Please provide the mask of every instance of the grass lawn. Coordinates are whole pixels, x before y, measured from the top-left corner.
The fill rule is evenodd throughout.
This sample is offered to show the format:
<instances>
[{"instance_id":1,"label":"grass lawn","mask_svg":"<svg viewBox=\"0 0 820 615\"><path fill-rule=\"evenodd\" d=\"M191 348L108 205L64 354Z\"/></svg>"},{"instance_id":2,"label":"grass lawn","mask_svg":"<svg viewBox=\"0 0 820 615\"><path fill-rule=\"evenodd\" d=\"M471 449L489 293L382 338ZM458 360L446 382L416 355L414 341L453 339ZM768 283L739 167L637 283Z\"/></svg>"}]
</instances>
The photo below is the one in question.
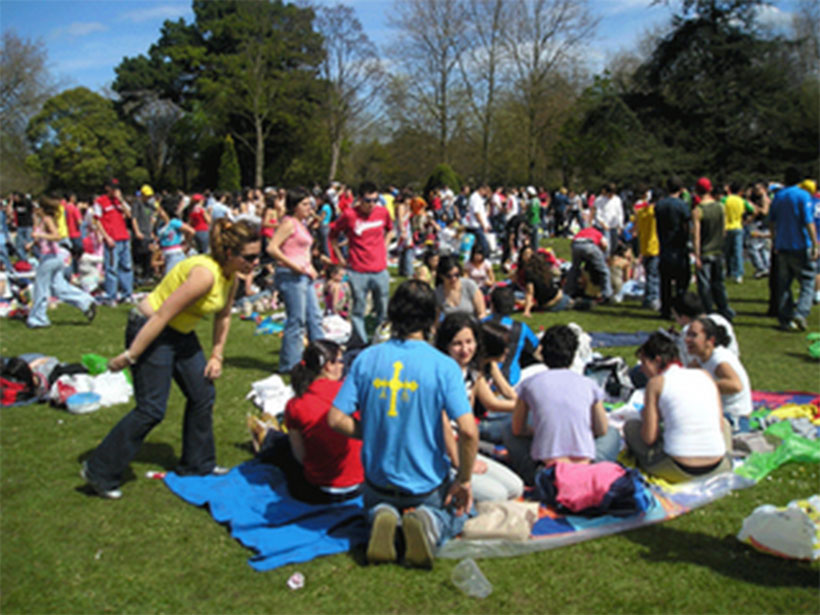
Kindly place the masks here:
<instances>
[{"instance_id":1,"label":"grass lawn","mask_svg":"<svg viewBox=\"0 0 820 615\"><path fill-rule=\"evenodd\" d=\"M816 464L785 465L755 487L738 492L671 522L538 554L477 562L495 589L483 602L464 597L449 580L455 561L439 560L431 573L394 566L364 567L362 553L342 554L265 573L254 572L245 562L252 553L237 543L205 511L183 503L158 481L144 478L146 470L172 469L180 452L182 395L174 388L165 421L152 432L135 461L119 502L89 496L78 474L80 463L130 407L130 403L79 417L42 405L4 409L0 415L0 502L0 609L4 613L139 613L536 612L817 613L820 608L818 589L820 565L781 560L758 553L735 539L744 518L760 503L781 504L819 492L820 469ZM764 316L767 306L767 282L750 280L729 286L730 302L738 313L735 326L743 360L755 389L820 391L818 363L808 358L804 334L778 332L773 319ZM230 467L252 457L243 417L253 408L245 399L251 382L269 375L276 363L279 341L275 336L253 337L253 325L234 319L227 348L224 374L218 382L214 421L219 463ZM112 357L122 350L127 308L102 308L90 327L74 309L62 306L52 313L53 328L29 332L21 322L0 321L0 353L6 357L34 350L74 362L89 351ZM588 311L533 315L532 327L575 321L588 331L640 331L668 325L633 302ZM284 583L298 569L307 577L304 589L291 592ZM197 329L206 348L211 344L209 322ZM810 329L820 331L820 310L813 309ZM634 363L634 347L612 349ZM568 256L566 241L555 242L560 255Z\"/></svg>"}]
</instances>

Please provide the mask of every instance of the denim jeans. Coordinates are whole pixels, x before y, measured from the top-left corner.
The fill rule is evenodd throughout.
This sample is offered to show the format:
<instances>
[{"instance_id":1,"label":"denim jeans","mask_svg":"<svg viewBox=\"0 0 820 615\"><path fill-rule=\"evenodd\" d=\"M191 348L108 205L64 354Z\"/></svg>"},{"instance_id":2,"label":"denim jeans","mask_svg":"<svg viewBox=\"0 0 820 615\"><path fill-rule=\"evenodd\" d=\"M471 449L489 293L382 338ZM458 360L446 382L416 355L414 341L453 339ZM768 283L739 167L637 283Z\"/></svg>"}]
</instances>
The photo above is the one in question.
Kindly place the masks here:
<instances>
[{"instance_id":1,"label":"denim jeans","mask_svg":"<svg viewBox=\"0 0 820 615\"><path fill-rule=\"evenodd\" d=\"M288 373L301 360L304 346L303 342L306 330L310 341L324 339L321 327L321 314L312 281L309 276L297 273L285 266L277 267L275 278L275 285L285 306L286 316L279 358L279 373Z\"/></svg>"},{"instance_id":2,"label":"denim jeans","mask_svg":"<svg viewBox=\"0 0 820 615\"><path fill-rule=\"evenodd\" d=\"M541 462L532 459L530 453L532 442L532 436L516 436L512 434L511 421L503 431L503 443L508 452L508 465L520 476L524 479L525 483L532 485L539 466ZM595 461L615 461L620 451L621 445L621 438L618 430L610 425L606 433L599 437L595 438Z\"/></svg>"},{"instance_id":3,"label":"denim jeans","mask_svg":"<svg viewBox=\"0 0 820 615\"><path fill-rule=\"evenodd\" d=\"M171 250L163 253L165 261L164 271L164 275L166 275L173 269L175 265L182 261L186 258L185 252L181 249L177 250Z\"/></svg>"},{"instance_id":4,"label":"denim jeans","mask_svg":"<svg viewBox=\"0 0 820 615\"><path fill-rule=\"evenodd\" d=\"M643 262L646 278L644 298L643 303L645 307L649 307L658 302L660 294L660 281L659 256L644 256Z\"/></svg>"},{"instance_id":5,"label":"denim jeans","mask_svg":"<svg viewBox=\"0 0 820 615\"><path fill-rule=\"evenodd\" d=\"M90 295L69 283L63 273L65 257L65 253L43 255L37 267L34 285L34 294L33 305L28 315L27 324L33 327L42 327L50 325L47 312L49 296L54 296L60 300L84 311L92 305L93 299Z\"/></svg>"},{"instance_id":6,"label":"denim jeans","mask_svg":"<svg viewBox=\"0 0 820 615\"><path fill-rule=\"evenodd\" d=\"M662 253L660 261L661 295L661 317L670 318L672 306L675 299L684 295L689 285L691 272L687 254L670 254L665 257Z\"/></svg>"},{"instance_id":7,"label":"denim jeans","mask_svg":"<svg viewBox=\"0 0 820 615\"><path fill-rule=\"evenodd\" d=\"M412 277L413 275L414 247L404 247L401 251L399 259L399 275L405 277Z\"/></svg>"},{"instance_id":8,"label":"denim jeans","mask_svg":"<svg viewBox=\"0 0 820 615\"><path fill-rule=\"evenodd\" d=\"M734 318L735 312L728 306L728 297L725 285L723 257L719 254L701 258L702 267L696 270L697 289L704 306L706 314L716 311L730 321Z\"/></svg>"},{"instance_id":9,"label":"denim jeans","mask_svg":"<svg viewBox=\"0 0 820 615\"><path fill-rule=\"evenodd\" d=\"M215 446L213 432L212 415L215 392L213 382L205 378L206 359L195 333L183 334L167 326L139 357L135 365L131 367L135 396L135 408L120 420L88 459L87 469L94 483L105 489L114 489L122 483L123 475L131 461L137 454L149 432L164 419L172 379L177 383L186 399L183 423L182 454L176 472L181 475L203 475L211 473L215 466ZM127 348L148 319L132 311L126 327L125 342Z\"/></svg>"},{"instance_id":10,"label":"denim jeans","mask_svg":"<svg viewBox=\"0 0 820 615\"><path fill-rule=\"evenodd\" d=\"M198 253L203 254L207 254L209 251L209 231L205 230L200 231L196 231L194 237L197 250Z\"/></svg>"},{"instance_id":11,"label":"denim jeans","mask_svg":"<svg viewBox=\"0 0 820 615\"><path fill-rule=\"evenodd\" d=\"M133 291L133 279L132 262L130 246L130 240L121 240L115 242L114 246L110 248L106 245L104 251L104 262L105 278L104 282L105 298L110 301L115 301L117 297L117 291L120 290L122 299L130 299Z\"/></svg>"},{"instance_id":12,"label":"denim jeans","mask_svg":"<svg viewBox=\"0 0 820 615\"><path fill-rule=\"evenodd\" d=\"M15 240L15 248L18 258L25 260L29 259L25 247L25 245L32 242L32 234L33 228L29 226L21 226L17 228Z\"/></svg>"},{"instance_id":13,"label":"denim jeans","mask_svg":"<svg viewBox=\"0 0 820 615\"><path fill-rule=\"evenodd\" d=\"M779 250L777 254L775 276L777 283L778 311L778 319L781 325L787 325L794 317L808 318L812 303L814 289L815 271L815 265L808 250ZM797 303L794 302L791 291L792 282L797 279L799 283L799 293Z\"/></svg>"},{"instance_id":14,"label":"denim jeans","mask_svg":"<svg viewBox=\"0 0 820 615\"><path fill-rule=\"evenodd\" d=\"M768 273L770 270L770 256L771 248L769 240L765 238L752 237L749 242L749 256L756 273Z\"/></svg>"},{"instance_id":15,"label":"denim jeans","mask_svg":"<svg viewBox=\"0 0 820 615\"><path fill-rule=\"evenodd\" d=\"M362 342L367 343L368 339L365 328L364 319L367 301L367 293L371 292L373 296L373 303L378 323L381 324L386 318L389 295L389 288L390 278L387 269L380 272L372 273L365 273L349 270L348 274L353 298L352 321L353 330Z\"/></svg>"},{"instance_id":16,"label":"denim jeans","mask_svg":"<svg viewBox=\"0 0 820 615\"><path fill-rule=\"evenodd\" d=\"M4 266L8 277L12 277L15 273L9 256L8 249L8 244L4 242L0 244L0 261Z\"/></svg>"},{"instance_id":17,"label":"denim jeans","mask_svg":"<svg viewBox=\"0 0 820 615\"><path fill-rule=\"evenodd\" d=\"M725 248L727 263L727 273L728 277L733 279L742 277L744 273L743 250L744 233L743 229L733 229L727 231L725 243Z\"/></svg>"},{"instance_id":18,"label":"denim jeans","mask_svg":"<svg viewBox=\"0 0 820 615\"><path fill-rule=\"evenodd\" d=\"M490 249L488 241L482 228L483 227L472 227L466 228L467 231L475 235L476 239L484 252L488 257L490 254Z\"/></svg>"},{"instance_id":19,"label":"denim jeans","mask_svg":"<svg viewBox=\"0 0 820 615\"><path fill-rule=\"evenodd\" d=\"M613 293L611 282L610 271L606 263L603 251L592 241L584 240L572 242L572 265L566 282L565 291L571 297L577 296L581 290L578 285L583 264L587 264L589 272L601 280L601 294L603 299L608 299Z\"/></svg>"},{"instance_id":20,"label":"denim jeans","mask_svg":"<svg viewBox=\"0 0 820 615\"><path fill-rule=\"evenodd\" d=\"M445 480L442 485L430 494L425 496L395 495L390 495L374 490L366 481L364 487L364 505L368 512L368 521L370 525L378 511L385 508L392 511L400 519L402 511L409 508L415 508L427 511L431 516L434 522L434 538L436 547L460 533L467 518L466 513L457 517L451 507L445 507L444 502L450 486L450 482Z\"/></svg>"}]
</instances>

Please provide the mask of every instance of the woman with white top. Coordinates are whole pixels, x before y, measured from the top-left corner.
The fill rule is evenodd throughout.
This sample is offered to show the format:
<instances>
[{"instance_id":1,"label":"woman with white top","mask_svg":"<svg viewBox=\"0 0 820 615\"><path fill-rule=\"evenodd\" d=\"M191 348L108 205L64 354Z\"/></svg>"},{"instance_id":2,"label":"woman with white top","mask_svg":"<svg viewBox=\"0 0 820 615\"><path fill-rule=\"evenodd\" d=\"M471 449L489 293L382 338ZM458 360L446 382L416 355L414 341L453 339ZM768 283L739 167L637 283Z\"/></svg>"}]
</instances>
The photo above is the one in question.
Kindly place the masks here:
<instances>
[{"instance_id":1,"label":"woman with white top","mask_svg":"<svg viewBox=\"0 0 820 615\"><path fill-rule=\"evenodd\" d=\"M730 338L725 328L708 316L701 316L690 324L685 336L687 351L695 364L706 370L713 378L720 392L724 415L736 428L739 417L750 415L753 409L750 381L747 373L738 356L729 349Z\"/></svg>"},{"instance_id":2,"label":"woman with white top","mask_svg":"<svg viewBox=\"0 0 820 615\"><path fill-rule=\"evenodd\" d=\"M286 203L286 213L268 244L267 251L277 262L275 285L285 305L286 316L279 358L279 373L289 373L302 358L305 330L311 342L322 339L321 316L317 297L312 285L318 274L311 263L312 236L306 225L312 214L312 202L309 192L303 188L287 190Z\"/></svg>"},{"instance_id":3,"label":"woman with white top","mask_svg":"<svg viewBox=\"0 0 820 615\"><path fill-rule=\"evenodd\" d=\"M731 461L727 453L730 448L730 429L722 414L720 395L714 382L705 370L683 367L678 358L677 348L674 341L662 333L654 333L638 350L642 370L649 379L646 389L642 418L628 421L624 426L624 437L640 468L673 484L730 470Z\"/></svg>"}]
</instances>

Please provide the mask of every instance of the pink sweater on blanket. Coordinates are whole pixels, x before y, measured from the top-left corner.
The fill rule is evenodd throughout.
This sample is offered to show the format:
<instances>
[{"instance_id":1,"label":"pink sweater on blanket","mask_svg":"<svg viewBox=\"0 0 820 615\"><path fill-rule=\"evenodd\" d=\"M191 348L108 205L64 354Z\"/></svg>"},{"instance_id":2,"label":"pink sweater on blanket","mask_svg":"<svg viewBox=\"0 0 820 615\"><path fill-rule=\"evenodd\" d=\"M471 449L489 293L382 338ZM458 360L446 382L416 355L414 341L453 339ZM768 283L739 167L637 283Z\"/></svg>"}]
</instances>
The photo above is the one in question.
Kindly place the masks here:
<instances>
[{"instance_id":1,"label":"pink sweater on blanket","mask_svg":"<svg viewBox=\"0 0 820 615\"><path fill-rule=\"evenodd\" d=\"M558 493L557 502L572 511L579 511L592 507L598 506L614 482L625 474L624 468L616 463L604 461L590 464L583 464L560 462L555 464L555 475L554 483Z\"/></svg>"}]
</instances>

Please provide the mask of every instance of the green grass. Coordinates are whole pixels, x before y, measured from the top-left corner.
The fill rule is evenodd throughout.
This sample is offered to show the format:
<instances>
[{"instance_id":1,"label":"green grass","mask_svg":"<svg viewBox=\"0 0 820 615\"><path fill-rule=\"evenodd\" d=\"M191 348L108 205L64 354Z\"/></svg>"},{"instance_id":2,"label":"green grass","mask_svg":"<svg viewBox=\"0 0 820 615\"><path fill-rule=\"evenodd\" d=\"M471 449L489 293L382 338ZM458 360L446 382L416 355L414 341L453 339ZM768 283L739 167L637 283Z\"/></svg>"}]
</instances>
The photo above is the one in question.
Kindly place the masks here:
<instances>
[{"instance_id":1,"label":"green grass","mask_svg":"<svg viewBox=\"0 0 820 615\"><path fill-rule=\"evenodd\" d=\"M150 434L123 488L125 497L118 502L89 497L78 474L79 464L131 405L117 406L79 417L42 405L4 409L0 415L0 502L0 610L5 613L160 613L515 612L596 612L767 613L818 612L818 565L781 560L760 554L734 539L744 519L760 503L780 504L818 492L818 465L787 464L753 488L738 492L670 522L552 551L508 559L479 560L479 565L495 589L483 602L464 597L448 579L455 561L439 560L431 573L394 566L364 567L361 553L338 555L258 574L246 564L250 554L204 511L183 503L158 481L143 478L147 470L172 468L180 452L182 396L174 389L165 421ZM732 306L739 312L735 327L744 361L755 389L818 391L818 364L807 357L804 335L778 332L766 316L766 281L750 281L728 287ZM243 418L252 407L244 398L252 381L267 376L276 364L279 340L272 336L253 337L253 325L234 319L226 353L225 373L218 383L214 422L220 464L233 465L251 458ZM7 356L35 350L75 362L86 351L112 356L121 351L127 310L103 308L92 326L85 326L78 311L63 306L52 312L53 328L29 332L20 322L0 321L0 353ZM584 313L536 314L530 324L536 328L573 320L588 330L626 331L651 330L666 324L629 302ZM306 575L305 589L287 590L286 579L297 569ZM205 322L197 329L206 348L210 342L209 326ZM634 347L613 349L634 364ZM820 310L811 313L812 330L819 330ZM558 254L567 255L566 242L557 243Z\"/></svg>"}]
</instances>

